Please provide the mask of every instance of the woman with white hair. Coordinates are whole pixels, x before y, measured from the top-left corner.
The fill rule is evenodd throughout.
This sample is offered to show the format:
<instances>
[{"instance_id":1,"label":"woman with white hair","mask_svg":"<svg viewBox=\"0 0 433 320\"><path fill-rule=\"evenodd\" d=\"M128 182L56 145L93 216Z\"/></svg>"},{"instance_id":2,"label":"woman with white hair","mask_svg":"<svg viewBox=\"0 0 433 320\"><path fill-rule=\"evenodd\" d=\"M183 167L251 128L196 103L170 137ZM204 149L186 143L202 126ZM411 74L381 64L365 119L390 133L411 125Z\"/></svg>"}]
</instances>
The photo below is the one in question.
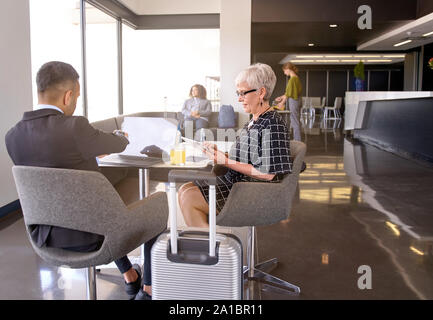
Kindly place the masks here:
<instances>
[{"instance_id":1,"label":"woman with white hair","mask_svg":"<svg viewBox=\"0 0 433 320\"><path fill-rule=\"evenodd\" d=\"M284 121L278 113L271 108L269 101L276 83L276 77L271 67L265 64L257 63L247 68L237 76L236 81L238 100L242 105L245 112L253 115L251 121L245 125L230 151L228 156L211 143L205 143L207 156L215 162L227 167L228 171L225 175L217 177L216 194L216 202L217 214L221 211L233 185L237 182L280 182L285 175L290 173L292 169L292 161L290 154L289 132ZM179 191L179 203L187 225L197 227L208 227L208 195L209 185L203 181L195 181L184 184Z\"/></svg>"}]
</instances>

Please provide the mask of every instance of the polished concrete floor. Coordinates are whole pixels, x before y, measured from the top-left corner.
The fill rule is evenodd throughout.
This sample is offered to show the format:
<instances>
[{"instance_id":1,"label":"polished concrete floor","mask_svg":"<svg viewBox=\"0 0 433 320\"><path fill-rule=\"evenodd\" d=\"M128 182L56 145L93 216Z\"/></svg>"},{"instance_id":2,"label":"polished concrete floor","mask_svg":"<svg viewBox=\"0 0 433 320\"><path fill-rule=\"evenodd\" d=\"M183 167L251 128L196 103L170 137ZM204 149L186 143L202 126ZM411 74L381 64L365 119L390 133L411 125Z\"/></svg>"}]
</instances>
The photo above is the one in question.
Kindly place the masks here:
<instances>
[{"instance_id":1,"label":"polished concrete floor","mask_svg":"<svg viewBox=\"0 0 433 320\"><path fill-rule=\"evenodd\" d=\"M429 166L413 162L354 140L343 134L341 121L313 122L303 118L303 139L308 148L306 157L307 169L301 176L291 215L288 219L272 226L261 227L257 229L258 261L277 257L280 263L271 273L301 287L300 296L286 295L270 290L268 286L259 284L246 288L245 298L264 299L433 299L433 261L432 257L433 225L433 197L429 194L433 187L433 169ZM19 212L0 220L0 299L86 299L84 271L51 267L34 254L25 234L22 217ZM98 299L128 299L123 290L123 280L116 269L104 269L97 277ZM161 188L161 184L152 181L152 189ZM127 195L132 199L139 195Z\"/></svg>"}]
</instances>

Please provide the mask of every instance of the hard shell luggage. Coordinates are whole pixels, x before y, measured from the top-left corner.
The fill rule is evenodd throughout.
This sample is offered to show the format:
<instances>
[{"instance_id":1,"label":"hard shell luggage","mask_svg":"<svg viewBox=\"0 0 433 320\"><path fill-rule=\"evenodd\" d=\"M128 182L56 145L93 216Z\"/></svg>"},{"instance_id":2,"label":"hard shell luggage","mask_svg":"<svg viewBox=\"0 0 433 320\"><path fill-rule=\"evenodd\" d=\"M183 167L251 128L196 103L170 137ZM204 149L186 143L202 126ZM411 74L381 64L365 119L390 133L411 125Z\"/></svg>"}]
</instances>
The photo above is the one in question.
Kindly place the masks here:
<instances>
[{"instance_id":1,"label":"hard shell luggage","mask_svg":"<svg viewBox=\"0 0 433 320\"><path fill-rule=\"evenodd\" d=\"M209 195L209 232L199 231L184 231L178 232L176 213L177 204L176 197L176 181L184 181L188 180L181 170L172 170L169 175L170 185L169 189L170 213L170 231L159 236L152 248L151 255L152 281L152 299L157 300L176 299L185 300L227 300L232 299L237 300L242 299L243 284L242 267L242 245L240 240L232 234L216 234L216 216L215 179L209 179L210 184ZM184 180L176 179L176 172L180 175L184 175ZM210 176L213 174L200 172L200 176L206 175ZM193 173L190 169L189 176Z\"/></svg>"}]
</instances>

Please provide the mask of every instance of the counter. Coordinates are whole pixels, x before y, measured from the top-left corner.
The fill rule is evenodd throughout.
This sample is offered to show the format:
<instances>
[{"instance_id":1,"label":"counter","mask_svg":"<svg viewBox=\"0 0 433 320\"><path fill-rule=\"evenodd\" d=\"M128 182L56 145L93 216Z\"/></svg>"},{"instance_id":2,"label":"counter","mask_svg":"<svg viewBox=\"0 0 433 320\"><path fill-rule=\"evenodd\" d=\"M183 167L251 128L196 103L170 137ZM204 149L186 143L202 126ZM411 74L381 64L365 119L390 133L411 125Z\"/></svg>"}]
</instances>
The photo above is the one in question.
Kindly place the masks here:
<instances>
[{"instance_id":1,"label":"counter","mask_svg":"<svg viewBox=\"0 0 433 320\"><path fill-rule=\"evenodd\" d=\"M433 92L427 91L364 91L362 92L346 92L345 102L344 125L344 130L353 130L357 128L362 122L364 114L364 108L365 104L359 102L365 101L386 100L403 99L412 98L429 97L433 97Z\"/></svg>"}]
</instances>

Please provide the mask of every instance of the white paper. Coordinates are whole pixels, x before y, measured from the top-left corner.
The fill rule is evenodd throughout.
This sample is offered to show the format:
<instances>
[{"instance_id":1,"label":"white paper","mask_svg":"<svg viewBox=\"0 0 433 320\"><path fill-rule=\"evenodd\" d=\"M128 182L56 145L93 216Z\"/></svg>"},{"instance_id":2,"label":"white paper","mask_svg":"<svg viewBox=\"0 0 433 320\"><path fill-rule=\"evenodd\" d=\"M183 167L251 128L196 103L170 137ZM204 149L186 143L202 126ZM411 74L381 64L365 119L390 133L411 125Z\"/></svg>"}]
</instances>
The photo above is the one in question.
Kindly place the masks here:
<instances>
[{"instance_id":1,"label":"white paper","mask_svg":"<svg viewBox=\"0 0 433 320\"><path fill-rule=\"evenodd\" d=\"M176 141L177 128L177 124L171 120L162 118L142 117L125 117L122 126L122 131L128 133L129 144L121 154L130 155L136 155L145 156L139 152L146 147L152 145L154 145L165 151L169 154L170 152L170 147L174 145Z\"/></svg>"}]
</instances>

